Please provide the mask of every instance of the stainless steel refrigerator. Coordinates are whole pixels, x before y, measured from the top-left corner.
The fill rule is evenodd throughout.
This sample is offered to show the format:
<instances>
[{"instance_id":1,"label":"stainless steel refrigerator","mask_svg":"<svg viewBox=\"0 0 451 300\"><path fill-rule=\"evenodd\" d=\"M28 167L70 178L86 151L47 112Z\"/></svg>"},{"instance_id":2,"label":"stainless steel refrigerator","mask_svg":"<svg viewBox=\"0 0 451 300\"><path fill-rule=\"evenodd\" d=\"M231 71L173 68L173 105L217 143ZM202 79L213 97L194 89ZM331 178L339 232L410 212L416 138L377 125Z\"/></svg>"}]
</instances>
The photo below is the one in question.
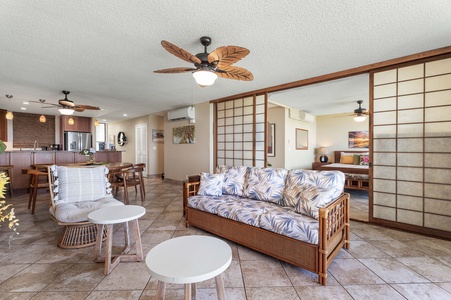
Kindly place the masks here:
<instances>
[{"instance_id":1,"label":"stainless steel refrigerator","mask_svg":"<svg viewBox=\"0 0 451 300\"><path fill-rule=\"evenodd\" d=\"M92 140L91 133L79 132L64 132L64 150L69 151L80 151L84 149L88 149L92 147Z\"/></svg>"}]
</instances>

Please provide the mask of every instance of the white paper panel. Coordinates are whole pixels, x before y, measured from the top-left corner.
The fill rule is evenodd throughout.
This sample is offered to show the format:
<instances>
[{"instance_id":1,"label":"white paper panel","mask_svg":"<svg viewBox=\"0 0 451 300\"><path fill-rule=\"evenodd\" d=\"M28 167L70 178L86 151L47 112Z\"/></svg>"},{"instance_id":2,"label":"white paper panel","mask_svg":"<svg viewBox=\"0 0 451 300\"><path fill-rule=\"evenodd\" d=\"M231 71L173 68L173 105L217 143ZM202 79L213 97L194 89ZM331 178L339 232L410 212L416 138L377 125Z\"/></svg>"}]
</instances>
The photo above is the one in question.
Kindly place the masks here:
<instances>
[{"instance_id":1,"label":"white paper panel","mask_svg":"<svg viewBox=\"0 0 451 300\"><path fill-rule=\"evenodd\" d=\"M248 151L252 151L253 149L253 143L251 142L243 142L243 147L244 147L243 149Z\"/></svg>"},{"instance_id":2,"label":"white paper panel","mask_svg":"<svg viewBox=\"0 0 451 300\"><path fill-rule=\"evenodd\" d=\"M404 195L421 196L423 195L423 185L422 183L403 181L397 181L397 190L398 194Z\"/></svg>"},{"instance_id":3,"label":"white paper panel","mask_svg":"<svg viewBox=\"0 0 451 300\"><path fill-rule=\"evenodd\" d=\"M232 102L234 102L234 106L236 107L240 107L243 106L243 99L241 98L239 99L237 99Z\"/></svg>"},{"instance_id":4,"label":"white paper panel","mask_svg":"<svg viewBox=\"0 0 451 300\"><path fill-rule=\"evenodd\" d=\"M448 75L442 75L434 77L426 78L426 90L427 92L432 91L436 91L440 90L451 89L451 74L446 74Z\"/></svg>"},{"instance_id":5,"label":"white paper panel","mask_svg":"<svg viewBox=\"0 0 451 300\"><path fill-rule=\"evenodd\" d=\"M411 79L422 78L424 75L424 64L418 64L410 66L406 67L400 68L398 70L398 81L410 80Z\"/></svg>"},{"instance_id":6,"label":"white paper panel","mask_svg":"<svg viewBox=\"0 0 451 300\"><path fill-rule=\"evenodd\" d=\"M423 167L423 154L421 153L398 153L397 156L398 156L398 160L397 165L402 166Z\"/></svg>"},{"instance_id":7,"label":"white paper panel","mask_svg":"<svg viewBox=\"0 0 451 300\"><path fill-rule=\"evenodd\" d=\"M451 90L444 90L446 91L430 92L425 94L425 106L428 107L434 106L451 105Z\"/></svg>"},{"instance_id":8,"label":"white paper panel","mask_svg":"<svg viewBox=\"0 0 451 300\"><path fill-rule=\"evenodd\" d=\"M419 94L403 96L398 97L398 109L418 108L423 108L424 104L424 96L421 92L421 94Z\"/></svg>"},{"instance_id":9,"label":"white paper panel","mask_svg":"<svg viewBox=\"0 0 451 300\"><path fill-rule=\"evenodd\" d=\"M234 119L234 124L238 125L243 124L243 117L241 116L235 116Z\"/></svg>"},{"instance_id":10,"label":"white paper panel","mask_svg":"<svg viewBox=\"0 0 451 300\"><path fill-rule=\"evenodd\" d=\"M395 179L396 177L395 173L396 169L395 167L383 166L374 166L373 169L373 174L374 178L383 179Z\"/></svg>"},{"instance_id":11,"label":"white paper panel","mask_svg":"<svg viewBox=\"0 0 451 300\"><path fill-rule=\"evenodd\" d=\"M403 125L398 125L398 137L422 137L423 135L423 124L401 124Z\"/></svg>"},{"instance_id":12,"label":"white paper panel","mask_svg":"<svg viewBox=\"0 0 451 300\"><path fill-rule=\"evenodd\" d=\"M425 182L432 183L441 183L451 185L451 169L436 169L426 168L424 169L425 173Z\"/></svg>"},{"instance_id":13,"label":"white paper panel","mask_svg":"<svg viewBox=\"0 0 451 300\"><path fill-rule=\"evenodd\" d=\"M225 108L227 109L231 109L235 106L234 105L233 101L226 101L225 104Z\"/></svg>"},{"instance_id":14,"label":"white paper panel","mask_svg":"<svg viewBox=\"0 0 451 300\"><path fill-rule=\"evenodd\" d=\"M448 59L444 59L426 63L425 67L426 73L425 71L426 76L430 76L442 74L449 73L451 69L451 58L446 58Z\"/></svg>"},{"instance_id":15,"label":"white paper panel","mask_svg":"<svg viewBox=\"0 0 451 300\"><path fill-rule=\"evenodd\" d=\"M387 85L375 86L374 89L374 98L380 98L391 97L396 96L396 84L385 84Z\"/></svg>"},{"instance_id":16,"label":"white paper panel","mask_svg":"<svg viewBox=\"0 0 451 300\"><path fill-rule=\"evenodd\" d=\"M423 152L423 139L421 138L405 138L401 139L398 139L398 152Z\"/></svg>"},{"instance_id":17,"label":"white paper panel","mask_svg":"<svg viewBox=\"0 0 451 300\"><path fill-rule=\"evenodd\" d=\"M395 138L396 136L396 125L381 125L377 126L374 126L373 131L373 137L376 138L385 138L390 137Z\"/></svg>"},{"instance_id":18,"label":"white paper panel","mask_svg":"<svg viewBox=\"0 0 451 300\"><path fill-rule=\"evenodd\" d=\"M253 97L247 97L245 98L244 99L244 105L247 106L252 106L253 104Z\"/></svg>"},{"instance_id":19,"label":"white paper panel","mask_svg":"<svg viewBox=\"0 0 451 300\"><path fill-rule=\"evenodd\" d=\"M427 122L442 121L448 121L450 120L451 112L451 106L443 106L445 107L440 107L426 108L425 111L425 121Z\"/></svg>"},{"instance_id":20,"label":"white paper panel","mask_svg":"<svg viewBox=\"0 0 451 300\"><path fill-rule=\"evenodd\" d=\"M425 141L425 152L451 152L451 138L447 137L443 137L441 138L426 138Z\"/></svg>"},{"instance_id":21,"label":"white paper panel","mask_svg":"<svg viewBox=\"0 0 451 300\"><path fill-rule=\"evenodd\" d=\"M391 110L396 110L396 99L397 98L394 97L390 98L376 99L373 104L374 112L384 111Z\"/></svg>"},{"instance_id":22,"label":"white paper panel","mask_svg":"<svg viewBox=\"0 0 451 300\"><path fill-rule=\"evenodd\" d=\"M451 230L451 217L447 216L443 216L430 214L426 213L425 216L425 225L423 226L427 227L446 231L450 232Z\"/></svg>"},{"instance_id":23,"label":"white paper panel","mask_svg":"<svg viewBox=\"0 0 451 300\"><path fill-rule=\"evenodd\" d=\"M244 113L246 115L252 115L253 113L253 107L251 106L247 106L245 107L244 108L243 114Z\"/></svg>"},{"instance_id":24,"label":"white paper panel","mask_svg":"<svg viewBox=\"0 0 451 300\"><path fill-rule=\"evenodd\" d=\"M396 209L394 208L385 207L376 205L374 205L373 210L373 216L376 218L393 221L396 221Z\"/></svg>"},{"instance_id":25,"label":"white paper panel","mask_svg":"<svg viewBox=\"0 0 451 300\"><path fill-rule=\"evenodd\" d=\"M402 195L398 195L397 198L397 204L398 208L407 209L418 211L423 211L423 198L421 197L406 196Z\"/></svg>"},{"instance_id":26,"label":"white paper panel","mask_svg":"<svg viewBox=\"0 0 451 300\"><path fill-rule=\"evenodd\" d=\"M395 69L386 71L382 72L379 72L374 74L374 85L377 85L389 83L396 82L397 76L397 70Z\"/></svg>"},{"instance_id":27,"label":"white paper panel","mask_svg":"<svg viewBox=\"0 0 451 300\"><path fill-rule=\"evenodd\" d=\"M373 153L373 164L376 165L385 165L394 166L396 163L396 154L394 153Z\"/></svg>"},{"instance_id":28,"label":"white paper panel","mask_svg":"<svg viewBox=\"0 0 451 300\"><path fill-rule=\"evenodd\" d=\"M451 166L451 154L440 154L426 153L425 156L425 167L436 168L442 168L446 166Z\"/></svg>"},{"instance_id":29,"label":"white paper panel","mask_svg":"<svg viewBox=\"0 0 451 300\"><path fill-rule=\"evenodd\" d=\"M423 168L416 168L402 167L398 167L397 170L397 180L414 181L423 181Z\"/></svg>"},{"instance_id":30,"label":"white paper panel","mask_svg":"<svg viewBox=\"0 0 451 300\"><path fill-rule=\"evenodd\" d=\"M243 108L241 107L237 107L239 108L235 108L234 111L234 115L237 116L243 115Z\"/></svg>"},{"instance_id":31,"label":"white paper panel","mask_svg":"<svg viewBox=\"0 0 451 300\"><path fill-rule=\"evenodd\" d=\"M392 152L396 151L396 139L374 139L373 144L373 150L377 152L387 151Z\"/></svg>"},{"instance_id":32,"label":"white paper panel","mask_svg":"<svg viewBox=\"0 0 451 300\"><path fill-rule=\"evenodd\" d=\"M373 190L376 191L388 193L395 193L396 191L396 185L395 181L391 180L379 179L374 179L373 182ZM385 196L389 197L389 195L383 194L385 198ZM384 201L385 200L380 200L379 203L383 203L380 201Z\"/></svg>"},{"instance_id":33,"label":"white paper panel","mask_svg":"<svg viewBox=\"0 0 451 300\"><path fill-rule=\"evenodd\" d=\"M233 117L226 117L225 120L225 124L230 126L231 125L235 124L233 123L234 119Z\"/></svg>"},{"instance_id":34,"label":"white paper panel","mask_svg":"<svg viewBox=\"0 0 451 300\"><path fill-rule=\"evenodd\" d=\"M398 95L402 95L418 93L422 93L424 90L423 86L424 84L424 80L422 79L417 79L415 80L411 80L403 82L398 82Z\"/></svg>"},{"instance_id":35,"label":"white paper panel","mask_svg":"<svg viewBox=\"0 0 451 300\"><path fill-rule=\"evenodd\" d=\"M412 109L410 110L399 110L398 113L398 123L406 123L423 122L423 109Z\"/></svg>"},{"instance_id":36,"label":"white paper panel","mask_svg":"<svg viewBox=\"0 0 451 300\"><path fill-rule=\"evenodd\" d=\"M419 212L418 212L399 209L397 211L397 221L403 223L419 226L423 226L423 213Z\"/></svg>"},{"instance_id":37,"label":"white paper panel","mask_svg":"<svg viewBox=\"0 0 451 300\"><path fill-rule=\"evenodd\" d=\"M425 126L425 136L428 137L449 136L451 136L451 122L441 122L437 123L426 123Z\"/></svg>"},{"instance_id":38,"label":"white paper panel","mask_svg":"<svg viewBox=\"0 0 451 300\"><path fill-rule=\"evenodd\" d=\"M374 125L391 124L395 124L396 122L396 111L393 111L389 112L384 112L374 113L373 116L373 123Z\"/></svg>"},{"instance_id":39,"label":"white paper panel","mask_svg":"<svg viewBox=\"0 0 451 300\"><path fill-rule=\"evenodd\" d=\"M217 103L217 110L220 111L225 109L225 103L223 102L219 103Z\"/></svg>"}]
</instances>

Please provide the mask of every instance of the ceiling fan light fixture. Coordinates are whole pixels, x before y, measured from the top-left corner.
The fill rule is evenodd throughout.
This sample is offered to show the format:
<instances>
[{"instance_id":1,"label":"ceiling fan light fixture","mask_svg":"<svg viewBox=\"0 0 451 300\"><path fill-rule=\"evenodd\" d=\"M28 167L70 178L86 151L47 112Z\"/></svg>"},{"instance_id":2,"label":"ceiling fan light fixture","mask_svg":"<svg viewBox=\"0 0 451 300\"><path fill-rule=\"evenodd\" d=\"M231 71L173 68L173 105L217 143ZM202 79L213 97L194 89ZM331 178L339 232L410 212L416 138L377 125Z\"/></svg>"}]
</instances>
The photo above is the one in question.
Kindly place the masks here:
<instances>
[{"instance_id":1,"label":"ceiling fan light fixture","mask_svg":"<svg viewBox=\"0 0 451 300\"><path fill-rule=\"evenodd\" d=\"M200 70L193 73L193 77L195 78L196 83L203 87L213 85L218 76L213 72L211 71L202 70Z\"/></svg>"},{"instance_id":2,"label":"ceiling fan light fixture","mask_svg":"<svg viewBox=\"0 0 451 300\"><path fill-rule=\"evenodd\" d=\"M5 118L8 120L12 120L13 118L13 113L11 111L7 111Z\"/></svg>"},{"instance_id":3,"label":"ceiling fan light fixture","mask_svg":"<svg viewBox=\"0 0 451 300\"><path fill-rule=\"evenodd\" d=\"M354 115L354 121L357 122L361 122L365 121L367 117L365 116L367 115L361 114L358 114Z\"/></svg>"},{"instance_id":4,"label":"ceiling fan light fixture","mask_svg":"<svg viewBox=\"0 0 451 300\"><path fill-rule=\"evenodd\" d=\"M45 123L46 122L46 118L45 115L42 114L39 119L39 120L41 123Z\"/></svg>"},{"instance_id":5,"label":"ceiling fan light fixture","mask_svg":"<svg viewBox=\"0 0 451 300\"><path fill-rule=\"evenodd\" d=\"M73 109L63 108L59 108L61 109L58 109L61 114L64 115L73 115L74 111Z\"/></svg>"}]
</instances>

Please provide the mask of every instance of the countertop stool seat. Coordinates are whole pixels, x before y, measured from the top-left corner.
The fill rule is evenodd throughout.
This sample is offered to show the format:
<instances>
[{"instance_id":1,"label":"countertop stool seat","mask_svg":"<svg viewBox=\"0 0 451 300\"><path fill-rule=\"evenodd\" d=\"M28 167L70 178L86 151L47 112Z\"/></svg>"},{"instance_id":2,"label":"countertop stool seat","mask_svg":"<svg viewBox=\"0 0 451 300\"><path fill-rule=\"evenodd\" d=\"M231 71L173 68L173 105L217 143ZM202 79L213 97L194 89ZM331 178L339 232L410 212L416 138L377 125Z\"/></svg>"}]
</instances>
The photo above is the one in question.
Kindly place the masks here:
<instances>
[{"instance_id":1,"label":"countertop stool seat","mask_svg":"<svg viewBox=\"0 0 451 300\"><path fill-rule=\"evenodd\" d=\"M88 216L89 221L97 225L97 233L96 242L94 250L94 257L96 262L105 262L105 275L110 274L120 261L143 261L143 254L140 234L138 222L138 218L144 215L146 211L144 207L135 205L125 205L123 206L116 206L104 208L91 212ZM125 247L121 254L112 256L113 224L124 223L125 237ZM129 229L128 225L129 221L132 226L135 242L136 254L127 254L130 249ZM105 255L101 257L102 237L105 225L106 233Z\"/></svg>"},{"instance_id":2,"label":"countertop stool seat","mask_svg":"<svg viewBox=\"0 0 451 300\"><path fill-rule=\"evenodd\" d=\"M6 174L9 178L9 184L8 182L9 188L9 193L12 198L13 194L13 171L14 165L0 165L0 172L6 172Z\"/></svg>"},{"instance_id":3,"label":"countertop stool seat","mask_svg":"<svg viewBox=\"0 0 451 300\"><path fill-rule=\"evenodd\" d=\"M232 252L230 246L225 242L217 238L206 236L184 236L164 241L150 250L146 257L146 265L150 274L158 280L156 299L164 299L166 283L177 283L185 285L185 299L196 298L196 283L202 281L215 278L218 299L225 299L224 282L223 284L222 274L229 266L232 260Z\"/></svg>"}]
</instances>

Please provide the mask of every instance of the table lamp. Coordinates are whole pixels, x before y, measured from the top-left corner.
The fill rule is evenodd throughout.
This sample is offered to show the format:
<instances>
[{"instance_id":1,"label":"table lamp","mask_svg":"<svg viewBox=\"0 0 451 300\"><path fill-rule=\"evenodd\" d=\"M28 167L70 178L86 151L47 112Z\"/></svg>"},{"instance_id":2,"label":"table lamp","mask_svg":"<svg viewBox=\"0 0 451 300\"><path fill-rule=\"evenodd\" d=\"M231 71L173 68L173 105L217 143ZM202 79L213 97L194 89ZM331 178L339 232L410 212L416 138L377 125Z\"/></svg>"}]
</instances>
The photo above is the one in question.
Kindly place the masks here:
<instances>
[{"instance_id":1,"label":"table lamp","mask_svg":"<svg viewBox=\"0 0 451 300\"><path fill-rule=\"evenodd\" d=\"M327 148L325 147L320 147L319 150L320 158L320 162L324 163L328 162L328 158L325 154L327 153Z\"/></svg>"}]
</instances>

